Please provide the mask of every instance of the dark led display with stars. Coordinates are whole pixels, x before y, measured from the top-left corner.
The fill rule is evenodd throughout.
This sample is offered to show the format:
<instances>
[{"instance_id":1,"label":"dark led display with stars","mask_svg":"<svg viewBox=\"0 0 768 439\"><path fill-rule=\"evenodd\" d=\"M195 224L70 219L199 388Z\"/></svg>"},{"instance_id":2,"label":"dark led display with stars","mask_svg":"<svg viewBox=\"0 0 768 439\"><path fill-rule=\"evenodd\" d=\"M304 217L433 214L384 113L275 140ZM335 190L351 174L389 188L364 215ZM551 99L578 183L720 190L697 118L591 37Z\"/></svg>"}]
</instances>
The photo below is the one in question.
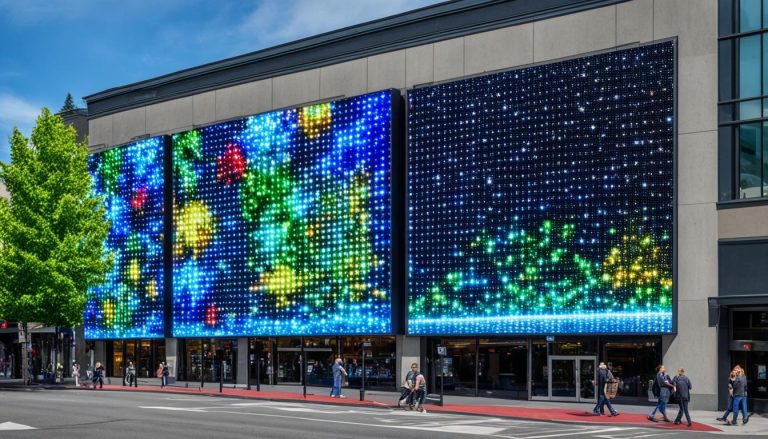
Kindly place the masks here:
<instances>
[{"instance_id":1,"label":"dark led display with stars","mask_svg":"<svg viewBox=\"0 0 768 439\"><path fill-rule=\"evenodd\" d=\"M660 333L673 331L673 265L674 86L675 42L665 42L411 90L408 95L409 153L409 271L408 332L412 334Z\"/></svg>"}]
</instances>

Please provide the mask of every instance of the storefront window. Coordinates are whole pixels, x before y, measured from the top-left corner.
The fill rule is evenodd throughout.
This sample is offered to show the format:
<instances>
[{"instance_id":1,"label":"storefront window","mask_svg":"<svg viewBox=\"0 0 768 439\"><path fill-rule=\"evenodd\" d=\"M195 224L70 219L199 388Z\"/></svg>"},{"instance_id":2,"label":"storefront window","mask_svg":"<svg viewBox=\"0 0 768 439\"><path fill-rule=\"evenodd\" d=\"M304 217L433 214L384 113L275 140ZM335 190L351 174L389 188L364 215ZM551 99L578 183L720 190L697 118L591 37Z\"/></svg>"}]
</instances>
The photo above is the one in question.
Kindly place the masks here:
<instances>
[{"instance_id":1,"label":"storefront window","mask_svg":"<svg viewBox=\"0 0 768 439\"><path fill-rule=\"evenodd\" d=\"M436 354L439 340L431 340L430 355L433 359L430 374L433 378L433 389L437 389L440 384L439 378L441 369L445 372L444 377L444 392L455 394L475 395L476 385L475 379L476 369L476 347L477 341L474 337L465 339L443 339L442 343L446 348L445 364L441 368L440 359Z\"/></svg>"},{"instance_id":2,"label":"storefront window","mask_svg":"<svg viewBox=\"0 0 768 439\"><path fill-rule=\"evenodd\" d=\"M656 367L661 361L661 338L651 338L643 340L632 339L634 340L608 339L604 345L604 360L616 378L620 380L618 394L621 396L647 398L648 382L653 379Z\"/></svg>"},{"instance_id":3,"label":"storefront window","mask_svg":"<svg viewBox=\"0 0 768 439\"><path fill-rule=\"evenodd\" d=\"M277 383L298 384L302 384L302 378L301 369L302 365L301 356L301 338L277 338Z\"/></svg>"},{"instance_id":4,"label":"storefront window","mask_svg":"<svg viewBox=\"0 0 768 439\"><path fill-rule=\"evenodd\" d=\"M341 337L341 357L344 361L345 367L349 375L349 387L358 388L362 385L362 350L366 352L365 362L366 380L366 388L391 388L395 386L397 381L397 373L395 357L396 353L396 342L395 337L380 336L376 337ZM371 345L363 347L366 342Z\"/></svg>"},{"instance_id":5,"label":"storefront window","mask_svg":"<svg viewBox=\"0 0 768 439\"><path fill-rule=\"evenodd\" d=\"M547 343L544 339L532 340L532 358L531 381L531 397L549 397L549 375L548 364Z\"/></svg>"},{"instance_id":6,"label":"storefront window","mask_svg":"<svg viewBox=\"0 0 768 439\"><path fill-rule=\"evenodd\" d=\"M526 340L507 340L479 339L478 387L481 395L512 398L527 399L528 344Z\"/></svg>"},{"instance_id":7,"label":"storefront window","mask_svg":"<svg viewBox=\"0 0 768 439\"><path fill-rule=\"evenodd\" d=\"M307 359L307 384L318 386L331 386L333 382L332 366L338 352L337 337L307 337L305 340L305 352Z\"/></svg>"},{"instance_id":8,"label":"storefront window","mask_svg":"<svg viewBox=\"0 0 768 439\"><path fill-rule=\"evenodd\" d=\"M112 375L116 377L123 377L124 355L124 341L113 341L113 356Z\"/></svg>"},{"instance_id":9,"label":"storefront window","mask_svg":"<svg viewBox=\"0 0 768 439\"><path fill-rule=\"evenodd\" d=\"M252 384L258 381L262 384L275 384L274 364L272 351L275 346L274 339L250 339L250 355L249 359L250 369L250 379Z\"/></svg>"},{"instance_id":10,"label":"storefront window","mask_svg":"<svg viewBox=\"0 0 768 439\"><path fill-rule=\"evenodd\" d=\"M734 311L732 320L733 324L733 340L740 340L763 341L768 341L768 311L748 312L742 312Z\"/></svg>"}]
</instances>

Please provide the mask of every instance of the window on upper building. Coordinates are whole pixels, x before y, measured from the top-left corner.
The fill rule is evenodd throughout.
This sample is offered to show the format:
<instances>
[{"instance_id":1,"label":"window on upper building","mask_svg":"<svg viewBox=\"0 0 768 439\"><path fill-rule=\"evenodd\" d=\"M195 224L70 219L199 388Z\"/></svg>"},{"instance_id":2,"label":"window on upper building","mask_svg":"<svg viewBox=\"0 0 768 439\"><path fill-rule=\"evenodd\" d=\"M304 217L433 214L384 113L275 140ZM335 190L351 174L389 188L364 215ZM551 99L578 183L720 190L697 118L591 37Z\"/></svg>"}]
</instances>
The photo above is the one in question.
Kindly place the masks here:
<instances>
[{"instance_id":1,"label":"window on upper building","mask_svg":"<svg viewBox=\"0 0 768 439\"><path fill-rule=\"evenodd\" d=\"M719 150L719 199L723 201L737 199L750 199L768 197L768 0L719 0Z\"/></svg>"}]
</instances>

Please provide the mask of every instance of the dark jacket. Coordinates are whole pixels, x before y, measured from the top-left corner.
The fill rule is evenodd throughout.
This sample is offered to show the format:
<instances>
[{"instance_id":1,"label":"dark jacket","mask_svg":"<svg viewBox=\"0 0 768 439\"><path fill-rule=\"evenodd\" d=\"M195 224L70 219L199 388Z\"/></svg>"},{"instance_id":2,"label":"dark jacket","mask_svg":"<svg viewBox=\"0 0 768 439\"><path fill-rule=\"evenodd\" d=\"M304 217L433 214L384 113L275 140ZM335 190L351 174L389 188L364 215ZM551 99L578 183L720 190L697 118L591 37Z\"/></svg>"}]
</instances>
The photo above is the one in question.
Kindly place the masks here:
<instances>
[{"instance_id":1,"label":"dark jacket","mask_svg":"<svg viewBox=\"0 0 768 439\"><path fill-rule=\"evenodd\" d=\"M605 386L608 380L614 379L612 374L608 369L604 369L598 368L597 375L597 393L599 397L605 394Z\"/></svg>"},{"instance_id":2,"label":"dark jacket","mask_svg":"<svg viewBox=\"0 0 768 439\"><path fill-rule=\"evenodd\" d=\"M692 385L690 380L687 376L683 375L679 375L673 379L673 383L677 389L677 392L681 400L690 401L690 390L692 390Z\"/></svg>"},{"instance_id":3,"label":"dark jacket","mask_svg":"<svg viewBox=\"0 0 768 439\"><path fill-rule=\"evenodd\" d=\"M169 375L169 370L168 366L163 366L162 371L162 375L166 377L170 376Z\"/></svg>"},{"instance_id":4,"label":"dark jacket","mask_svg":"<svg viewBox=\"0 0 768 439\"><path fill-rule=\"evenodd\" d=\"M747 396L747 381L745 375L737 376L732 385L733 391L733 396Z\"/></svg>"},{"instance_id":5,"label":"dark jacket","mask_svg":"<svg viewBox=\"0 0 768 439\"><path fill-rule=\"evenodd\" d=\"M669 375L658 372L655 378L660 389L662 394L666 392L667 393L671 392L673 386L672 381L669 376Z\"/></svg>"}]
</instances>

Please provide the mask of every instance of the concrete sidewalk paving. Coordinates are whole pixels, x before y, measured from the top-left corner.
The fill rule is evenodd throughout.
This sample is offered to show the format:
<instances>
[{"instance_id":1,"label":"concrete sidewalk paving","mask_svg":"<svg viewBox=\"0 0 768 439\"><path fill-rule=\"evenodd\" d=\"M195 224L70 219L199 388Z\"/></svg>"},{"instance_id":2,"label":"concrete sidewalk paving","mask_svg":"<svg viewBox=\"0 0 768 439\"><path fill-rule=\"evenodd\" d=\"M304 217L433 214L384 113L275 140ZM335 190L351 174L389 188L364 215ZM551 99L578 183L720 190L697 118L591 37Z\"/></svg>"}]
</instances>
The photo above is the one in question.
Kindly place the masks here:
<instances>
[{"instance_id":1,"label":"concrete sidewalk paving","mask_svg":"<svg viewBox=\"0 0 768 439\"><path fill-rule=\"evenodd\" d=\"M636 425L659 428L745 435L768 435L768 418L758 415L752 416L748 425L728 426L715 420L722 413L697 409L690 412L695 425L690 429L684 424L677 426L665 422L653 423L644 419L653 408L649 405L633 405L615 404L615 408L622 414L618 417L596 416L590 414L594 404L584 403L514 400L484 397L474 397L447 395L444 399L445 406L441 407L432 404L425 406L429 412L437 412L469 414L561 422L596 423L612 425ZM284 385L262 385L259 392L254 384L249 392L243 385L226 384L220 394L218 383L205 383L201 390L199 382L176 382L160 390L160 380L155 378L138 379L139 388L124 387L120 378L105 379L105 390L154 392L261 399L279 401L289 401L356 406L394 408L400 393L389 391L366 391L365 400L360 402L358 389L343 388L346 399L329 398L330 389L326 387L307 387L307 397L303 396L303 387ZM670 419L677 415L677 406L671 405L669 411ZM72 379L66 381L66 388L74 388ZM44 388L62 387L45 384ZM1 387L9 381L0 381Z\"/></svg>"}]
</instances>

